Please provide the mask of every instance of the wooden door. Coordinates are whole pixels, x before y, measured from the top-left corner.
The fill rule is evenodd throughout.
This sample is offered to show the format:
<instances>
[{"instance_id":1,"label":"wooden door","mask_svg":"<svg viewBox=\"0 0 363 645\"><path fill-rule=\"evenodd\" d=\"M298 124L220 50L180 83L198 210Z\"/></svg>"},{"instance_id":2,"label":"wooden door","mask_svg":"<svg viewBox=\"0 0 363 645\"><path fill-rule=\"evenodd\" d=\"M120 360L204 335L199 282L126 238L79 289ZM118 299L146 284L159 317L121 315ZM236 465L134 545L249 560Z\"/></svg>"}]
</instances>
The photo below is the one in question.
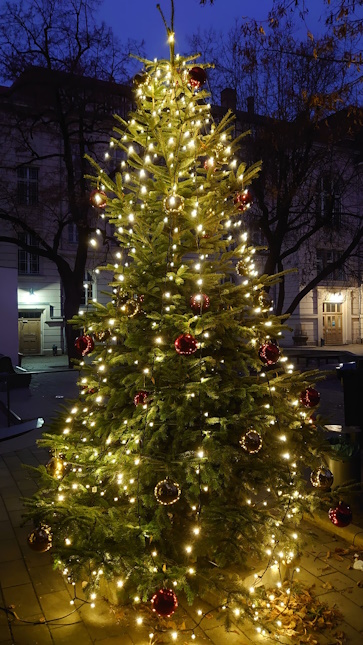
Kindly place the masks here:
<instances>
[{"instance_id":1,"label":"wooden door","mask_svg":"<svg viewBox=\"0 0 363 645\"><path fill-rule=\"evenodd\" d=\"M339 345L343 343L342 322L342 303L325 302L323 305L323 335L326 345Z\"/></svg>"},{"instance_id":2,"label":"wooden door","mask_svg":"<svg viewBox=\"0 0 363 645\"><path fill-rule=\"evenodd\" d=\"M41 348L41 331L40 318L25 318L19 318L18 328L19 326L19 352L25 355L35 355L40 354Z\"/></svg>"}]
</instances>

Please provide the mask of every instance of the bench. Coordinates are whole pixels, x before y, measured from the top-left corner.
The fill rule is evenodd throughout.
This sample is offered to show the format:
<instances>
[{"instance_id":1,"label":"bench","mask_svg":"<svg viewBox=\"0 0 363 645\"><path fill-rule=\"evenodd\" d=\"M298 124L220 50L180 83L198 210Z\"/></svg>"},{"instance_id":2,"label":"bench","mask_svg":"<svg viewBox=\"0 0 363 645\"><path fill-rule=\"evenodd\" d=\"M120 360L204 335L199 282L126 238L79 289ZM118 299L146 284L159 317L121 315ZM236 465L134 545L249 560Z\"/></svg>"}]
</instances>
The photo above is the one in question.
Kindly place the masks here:
<instances>
[{"instance_id":1,"label":"bench","mask_svg":"<svg viewBox=\"0 0 363 645\"><path fill-rule=\"evenodd\" d=\"M20 372L14 370L10 357L0 354L0 391L4 391L8 389L21 388L28 387L30 383L31 379L31 374L24 371Z\"/></svg>"}]
</instances>

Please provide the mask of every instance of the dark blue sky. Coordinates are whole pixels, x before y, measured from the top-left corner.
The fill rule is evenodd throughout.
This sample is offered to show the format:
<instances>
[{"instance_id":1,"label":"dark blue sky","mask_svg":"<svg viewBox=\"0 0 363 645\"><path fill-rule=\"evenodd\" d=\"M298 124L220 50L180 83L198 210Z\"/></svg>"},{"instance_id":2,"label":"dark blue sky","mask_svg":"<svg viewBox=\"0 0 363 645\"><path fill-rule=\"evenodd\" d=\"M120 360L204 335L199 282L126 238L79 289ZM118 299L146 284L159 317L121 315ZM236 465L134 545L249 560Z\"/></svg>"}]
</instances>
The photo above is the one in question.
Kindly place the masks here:
<instances>
[{"instance_id":1,"label":"dark blue sky","mask_svg":"<svg viewBox=\"0 0 363 645\"><path fill-rule=\"evenodd\" d=\"M199 0L175 0L175 14L176 52L188 52L187 36L192 35L200 28L201 30L212 27L218 31L228 32L229 28L233 26L235 19L245 16L260 19L265 19L272 5L272 0L216 0L214 5L200 6ZM157 0L103 0L101 12L102 17L107 24L111 25L115 33L124 41L128 37L139 40L144 39L146 54L148 58L161 57L168 57L168 51L165 29L159 12L156 8ZM308 22L311 30L315 30L323 4L322 0L307 0L311 13ZM169 23L170 14L170 0L158 0Z\"/></svg>"}]
</instances>

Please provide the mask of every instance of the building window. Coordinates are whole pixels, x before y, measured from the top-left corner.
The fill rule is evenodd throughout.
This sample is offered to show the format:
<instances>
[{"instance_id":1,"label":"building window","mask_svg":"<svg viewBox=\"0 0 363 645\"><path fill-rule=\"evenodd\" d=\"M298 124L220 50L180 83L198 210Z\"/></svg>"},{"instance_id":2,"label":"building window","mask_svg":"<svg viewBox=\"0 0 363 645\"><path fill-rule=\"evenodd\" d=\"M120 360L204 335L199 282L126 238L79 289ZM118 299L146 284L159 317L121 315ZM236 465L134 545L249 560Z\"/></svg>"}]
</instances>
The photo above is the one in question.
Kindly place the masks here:
<instances>
[{"instance_id":1,"label":"building window","mask_svg":"<svg viewBox=\"0 0 363 645\"><path fill-rule=\"evenodd\" d=\"M23 166L17 169L17 200L20 205L34 205L38 204L38 168L31 166Z\"/></svg>"},{"instance_id":2,"label":"building window","mask_svg":"<svg viewBox=\"0 0 363 645\"><path fill-rule=\"evenodd\" d=\"M92 301L94 297L94 286L93 279L92 275L88 272L86 272L85 277L85 279L83 285L83 289L81 301L81 305L86 306L90 303L92 303Z\"/></svg>"},{"instance_id":3,"label":"building window","mask_svg":"<svg viewBox=\"0 0 363 645\"><path fill-rule=\"evenodd\" d=\"M30 275L39 274L39 255L35 253L31 253L19 247L18 254L18 273L24 275L28 274ZM38 247L39 243L37 239L34 235L27 233L18 233L18 239L22 242L34 247Z\"/></svg>"},{"instance_id":4,"label":"building window","mask_svg":"<svg viewBox=\"0 0 363 645\"><path fill-rule=\"evenodd\" d=\"M317 272L318 274L324 269L331 264L335 262L340 258L341 254L341 250L331 249L317 249ZM342 281L345 279L344 270L343 266L336 269L331 273L327 276L326 280Z\"/></svg>"},{"instance_id":5,"label":"building window","mask_svg":"<svg viewBox=\"0 0 363 645\"><path fill-rule=\"evenodd\" d=\"M323 304L323 312L326 313L342 313L342 303L324 302Z\"/></svg>"},{"instance_id":6,"label":"building window","mask_svg":"<svg viewBox=\"0 0 363 645\"><path fill-rule=\"evenodd\" d=\"M79 240L78 231L77 225L74 223L69 223L68 226L68 242L74 244L78 243Z\"/></svg>"},{"instance_id":7,"label":"building window","mask_svg":"<svg viewBox=\"0 0 363 645\"><path fill-rule=\"evenodd\" d=\"M320 178L318 185L318 190L316 206L316 212L317 222L326 226L337 228L341 227L341 215L342 211L341 192L340 181L334 181L329 174Z\"/></svg>"}]
</instances>

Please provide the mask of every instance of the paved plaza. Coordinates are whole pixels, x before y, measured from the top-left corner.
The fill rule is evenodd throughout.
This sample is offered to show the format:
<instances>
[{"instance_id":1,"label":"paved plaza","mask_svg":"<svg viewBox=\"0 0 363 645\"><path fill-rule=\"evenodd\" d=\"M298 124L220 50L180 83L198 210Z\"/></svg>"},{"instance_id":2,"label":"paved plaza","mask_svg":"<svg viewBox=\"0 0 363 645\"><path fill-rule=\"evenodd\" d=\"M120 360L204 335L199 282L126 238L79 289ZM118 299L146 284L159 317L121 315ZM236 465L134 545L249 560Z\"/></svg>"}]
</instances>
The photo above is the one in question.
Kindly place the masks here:
<instances>
[{"instance_id":1,"label":"paved plaza","mask_svg":"<svg viewBox=\"0 0 363 645\"><path fill-rule=\"evenodd\" d=\"M97 599L94 609L83 603L82 592L77 586L77 594L81 599L70 604L74 596L74 588L57 572L53 570L49 553L39 554L30 550L25 540L33 525L22 526L23 505L21 500L34 492L35 484L22 465L37 465L48 461L50 455L36 446L36 439L41 435L41 428L13 438L0 441L0 584L1 588L0 641L1 645L92 645L148 645L167 642L180 644L241 645L271 641L258 635L249 628L234 626L228 636L214 619L206 620L201 632L196 631L196 639L191 641L191 633L180 633L176 642L170 635L162 640L150 639L145 625L137 626L132 614L128 624L120 620L122 612L116 610L101 599ZM356 551L363 560L363 527L355 525L345 529L334 529L330 522L322 518L320 526L304 521L300 527L306 539L306 547L300 561L298 579L314 589L314 593L321 601L341 611L342 620L332 635L319 634L316 641L324 645L335 644L359 645L363 644L363 571L352 568ZM76 372L67 369L66 357L28 357L23 362L23 366L34 373L28 390L11 390L11 406L22 419L42 417L48 422L60 404L77 395ZM342 423L343 407L339 381L332 375L322 387L322 407L329 409L332 423ZM192 614L196 608L182 607L179 611ZM362 354L363 346L354 346ZM2 438L6 435L6 428L2 428ZM323 367L334 370L334 364Z\"/></svg>"}]
</instances>

